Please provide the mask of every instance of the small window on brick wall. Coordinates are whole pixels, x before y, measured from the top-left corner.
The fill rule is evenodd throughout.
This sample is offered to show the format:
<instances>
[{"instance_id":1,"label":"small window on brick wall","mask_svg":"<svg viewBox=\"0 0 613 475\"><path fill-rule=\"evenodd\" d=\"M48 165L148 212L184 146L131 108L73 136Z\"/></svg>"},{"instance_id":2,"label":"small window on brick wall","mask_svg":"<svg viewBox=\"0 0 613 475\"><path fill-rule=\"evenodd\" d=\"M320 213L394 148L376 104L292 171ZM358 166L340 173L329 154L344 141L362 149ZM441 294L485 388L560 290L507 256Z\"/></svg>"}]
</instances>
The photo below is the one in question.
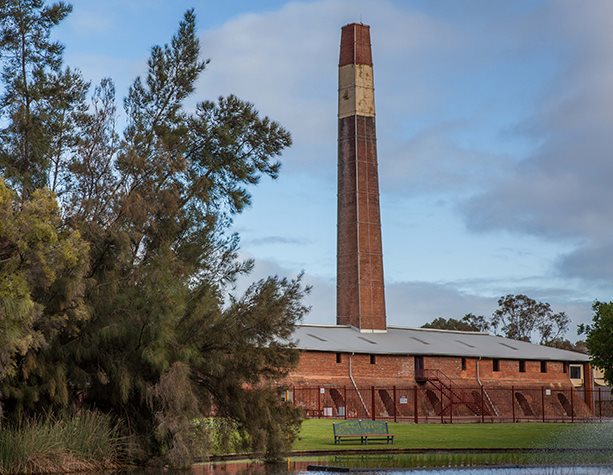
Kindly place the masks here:
<instances>
[{"instance_id":1,"label":"small window on brick wall","mask_svg":"<svg viewBox=\"0 0 613 475\"><path fill-rule=\"evenodd\" d=\"M494 359L492 360L493 366L493 371L495 372L499 372L500 370L500 360L498 359Z\"/></svg>"},{"instance_id":2,"label":"small window on brick wall","mask_svg":"<svg viewBox=\"0 0 613 475\"><path fill-rule=\"evenodd\" d=\"M467 358L463 357L461 359L461 370L464 371L466 370L466 359Z\"/></svg>"},{"instance_id":3,"label":"small window on brick wall","mask_svg":"<svg viewBox=\"0 0 613 475\"><path fill-rule=\"evenodd\" d=\"M376 364L376 355L372 354L370 356L370 364Z\"/></svg>"},{"instance_id":4,"label":"small window on brick wall","mask_svg":"<svg viewBox=\"0 0 613 475\"><path fill-rule=\"evenodd\" d=\"M573 379L581 379L581 366L575 365L571 365L570 368L570 378Z\"/></svg>"},{"instance_id":5,"label":"small window on brick wall","mask_svg":"<svg viewBox=\"0 0 613 475\"><path fill-rule=\"evenodd\" d=\"M563 373L568 373L568 363L564 362L563 365Z\"/></svg>"},{"instance_id":6,"label":"small window on brick wall","mask_svg":"<svg viewBox=\"0 0 613 475\"><path fill-rule=\"evenodd\" d=\"M337 364L342 362L342 354L340 353L336 353L336 362Z\"/></svg>"},{"instance_id":7,"label":"small window on brick wall","mask_svg":"<svg viewBox=\"0 0 613 475\"><path fill-rule=\"evenodd\" d=\"M541 361L540 364L540 369L541 373L547 373L547 362L545 361Z\"/></svg>"},{"instance_id":8,"label":"small window on brick wall","mask_svg":"<svg viewBox=\"0 0 613 475\"><path fill-rule=\"evenodd\" d=\"M524 360L519 360L519 372L523 373L526 372L526 361Z\"/></svg>"}]
</instances>

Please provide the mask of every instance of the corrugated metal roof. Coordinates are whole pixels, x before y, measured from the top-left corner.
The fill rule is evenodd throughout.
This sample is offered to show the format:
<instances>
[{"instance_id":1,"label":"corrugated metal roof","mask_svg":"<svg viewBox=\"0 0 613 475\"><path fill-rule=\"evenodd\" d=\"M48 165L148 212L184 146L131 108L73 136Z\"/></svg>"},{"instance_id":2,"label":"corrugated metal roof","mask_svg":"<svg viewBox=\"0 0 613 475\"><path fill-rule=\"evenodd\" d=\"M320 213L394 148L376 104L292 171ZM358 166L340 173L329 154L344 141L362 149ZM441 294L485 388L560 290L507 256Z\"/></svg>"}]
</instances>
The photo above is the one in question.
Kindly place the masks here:
<instances>
[{"instance_id":1,"label":"corrugated metal roof","mask_svg":"<svg viewBox=\"0 0 613 475\"><path fill-rule=\"evenodd\" d=\"M487 333L389 327L387 332L361 332L353 327L330 325L298 325L294 334L294 340L299 350L378 354L405 354L480 357L507 359L548 360L552 361L589 362L589 356L580 353L543 346L487 334Z\"/></svg>"}]
</instances>

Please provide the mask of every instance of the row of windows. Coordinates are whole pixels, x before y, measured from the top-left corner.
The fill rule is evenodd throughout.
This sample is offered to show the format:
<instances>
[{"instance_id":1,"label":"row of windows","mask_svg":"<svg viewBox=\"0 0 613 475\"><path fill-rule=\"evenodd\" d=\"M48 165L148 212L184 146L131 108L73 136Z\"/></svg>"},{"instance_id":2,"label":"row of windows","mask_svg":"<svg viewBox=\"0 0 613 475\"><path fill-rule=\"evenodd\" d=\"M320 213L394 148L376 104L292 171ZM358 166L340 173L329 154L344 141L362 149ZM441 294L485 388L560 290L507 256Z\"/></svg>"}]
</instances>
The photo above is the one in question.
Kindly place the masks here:
<instances>
[{"instance_id":1,"label":"row of windows","mask_svg":"<svg viewBox=\"0 0 613 475\"><path fill-rule=\"evenodd\" d=\"M580 374L581 370L580 366L570 366L571 373L570 377L576 379L580 378ZM500 372L500 359L492 359L492 368L494 372ZM518 360L518 368L520 373L526 372L526 360ZM548 373L548 361L540 361L540 373ZM467 358L462 357L461 362L461 367L462 371L466 371ZM563 372L568 374L569 368L568 363L563 363Z\"/></svg>"},{"instance_id":2,"label":"row of windows","mask_svg":"<svg viewBox=\"0 0 613 475\"><path fill-rule=\"evenodd\" d=\"M581 367L574 365L570 367L570 378L577 379L581 378ZM492 368L494 372L500 372L500 359L492 359ZM523 373L526 372L526 360L518 360L519 372ZM548 368L547 361L540 361L540 373L548 373ZM467 369L467 358L463 357L461 359L461 368L463 372ZM342 353L336 353L336 363L338 364L342 363ZM370 364L376 364L376 355L370 353ZM563 372L568 374L569 368L568 363L563 363Z\"/></svg>"},{"instance_id":3,"label":"row of windows","mask_svg":"<svg viewBox=\"0 0 613 475\"><path fill-rule=\"evenodd\" d=\"M336 363L338 364L342 363L342 353L336 353ZM376 364L376 355L372 354L370 354L370 364Z\"/></svg>"}]
</instances>

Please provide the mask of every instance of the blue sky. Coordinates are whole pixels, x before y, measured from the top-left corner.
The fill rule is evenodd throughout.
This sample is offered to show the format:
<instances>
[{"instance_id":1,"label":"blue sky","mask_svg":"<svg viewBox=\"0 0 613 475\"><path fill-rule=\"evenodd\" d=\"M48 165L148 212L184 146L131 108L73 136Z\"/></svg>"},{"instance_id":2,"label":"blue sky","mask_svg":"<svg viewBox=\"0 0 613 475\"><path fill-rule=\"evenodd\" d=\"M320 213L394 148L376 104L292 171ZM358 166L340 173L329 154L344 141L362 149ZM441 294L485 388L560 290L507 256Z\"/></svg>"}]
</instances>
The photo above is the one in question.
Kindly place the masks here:
<instances>
[{"instance_id":1,"label":"blue sky","mask_svg":"<svg viewBox=\"0 0 613 475\"><path fill-rule=\"evenodd\" d=\"M555 311L567 311L574 323L568 336L576 339L574 324L589 320L593 299L610 299L613 277L613 162L610 151L613 122L613 2L606 0L515 0L413 0L237 1L75 0L73 12L56 34L66 46L66 64L80 68L94 83L109 75L122 96L135 76L143 73L150 47L169 41L186 8L196 8L203 57L211 59L191 103L233 93L254 103L259 110L290 129L295 145L284 154L281 175L277 181L265 180L253 190L253 206L236 219L233 227L242 235L242 255L257 261L252 280L269 274L293 276L302 271L314 290L308 300L312 308L306 323L335 323L336 191L336 102L338 49L341 25L359 20L371 25L374 61L384 260L389 323L416 327L439 316L459 318L466 313L491 314L500 295L520 292L551 303Z\"/></svg>"}]
</instances>

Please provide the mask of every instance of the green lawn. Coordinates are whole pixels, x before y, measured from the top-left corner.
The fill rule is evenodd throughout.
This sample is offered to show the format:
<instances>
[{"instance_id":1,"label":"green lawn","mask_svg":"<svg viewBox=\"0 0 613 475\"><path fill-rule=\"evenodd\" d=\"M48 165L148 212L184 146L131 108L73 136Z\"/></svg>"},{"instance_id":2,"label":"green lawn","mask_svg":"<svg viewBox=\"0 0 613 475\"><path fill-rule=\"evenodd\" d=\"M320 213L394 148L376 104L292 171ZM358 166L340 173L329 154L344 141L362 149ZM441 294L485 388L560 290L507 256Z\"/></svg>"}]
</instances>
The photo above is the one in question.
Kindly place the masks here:
<instances>
[{"instance_id":1,"label":"green lawn","mask_svg":"<svg viewBox=\"0 0 613 475\"><path fill-rule=\"evenodd\" d=\"M389 423L390 432L395 434L394 448L547 448L551 447L562 448L613 448L613 424L524 423L454 424L425 424ZM309 419L303 422L299 438L295 443L293 448L298 451L309 450L328 450L372 448L384 449L393 447L384 443L378 443L364 446L359 443L344 442L341 446L333 444L332 420Z\"/></svg>"}]
</instances>

